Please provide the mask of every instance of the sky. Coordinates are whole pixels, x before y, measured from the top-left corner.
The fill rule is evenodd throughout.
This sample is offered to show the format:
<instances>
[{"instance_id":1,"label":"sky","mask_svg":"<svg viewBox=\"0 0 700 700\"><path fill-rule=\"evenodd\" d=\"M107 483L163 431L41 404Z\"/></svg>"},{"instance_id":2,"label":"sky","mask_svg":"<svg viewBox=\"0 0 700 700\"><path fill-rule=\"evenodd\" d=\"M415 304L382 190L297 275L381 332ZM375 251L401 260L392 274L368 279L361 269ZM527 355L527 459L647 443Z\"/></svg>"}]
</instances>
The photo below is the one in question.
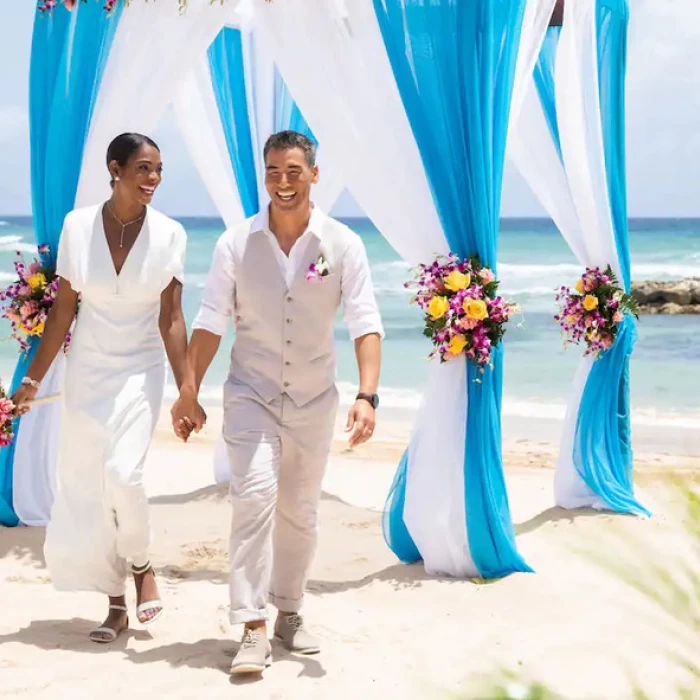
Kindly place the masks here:
<instances>
[{"instance_id":1,"label":"sky","mask_svg":"<svg viewBox=\"0 0 700 700\"><path fill-rule=\"evenodd\" d=\"M627 93L627 146L629 214L636 217L700 217L700 0L630 0L631 18L629 45ZM28 120L27 110L29 61L35 0L0 0L0 215L31 214L30 191ZM167 114L154 136L164 155L167 171L158 196L157 207L173 216L216 215L216 211L194 168L176 129L172 115ZM526 185L512 168L506 166L502 214L506 216L542 216L543 211ZM346 193L335 208L335 215L361 215L357 206Z\"/></svg>"}]
</instances>

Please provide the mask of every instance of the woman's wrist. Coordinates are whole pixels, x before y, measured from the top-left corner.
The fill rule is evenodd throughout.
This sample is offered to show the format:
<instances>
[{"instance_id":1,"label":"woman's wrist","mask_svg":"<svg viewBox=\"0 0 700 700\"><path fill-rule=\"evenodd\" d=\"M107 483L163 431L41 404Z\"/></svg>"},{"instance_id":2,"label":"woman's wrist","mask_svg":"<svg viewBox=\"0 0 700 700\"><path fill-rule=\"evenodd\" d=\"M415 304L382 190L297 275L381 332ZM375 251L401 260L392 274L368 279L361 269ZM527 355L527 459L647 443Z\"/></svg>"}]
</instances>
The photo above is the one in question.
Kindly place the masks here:
<instances>
[{"instance_id":1,"label":"woman's wrist","mask_svg":"<svg viewBox=\"0 0 700 700\"><path fill-rule=\"evenodd\" d=\"M41 382L37 380L26 374L21 381L21 385L31 387L36 390L39 390Z\"/></svg>"}]
</instances>

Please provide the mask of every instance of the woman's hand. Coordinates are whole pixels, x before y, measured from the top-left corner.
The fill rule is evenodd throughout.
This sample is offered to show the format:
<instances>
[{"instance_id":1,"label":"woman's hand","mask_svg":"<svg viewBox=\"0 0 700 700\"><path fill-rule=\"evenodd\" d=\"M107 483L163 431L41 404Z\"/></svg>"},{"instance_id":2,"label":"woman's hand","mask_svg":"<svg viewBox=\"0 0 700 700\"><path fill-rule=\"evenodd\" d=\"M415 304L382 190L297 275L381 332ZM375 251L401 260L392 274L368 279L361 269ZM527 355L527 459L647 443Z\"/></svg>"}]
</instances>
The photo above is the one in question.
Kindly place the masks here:
<instances>
[{"instance_id":1,"label":"woman's hand","mask_svg":"<svg viewBox=\"0 0 700 700\"><path fill-rule=\"evenodd\" d=\"M33 401L36 396L38 389L30 385L21 385L14 393L11 397L11 401L15 404L16 409L15 410L16 415L20 416L29 412L31 408L31 401Z\"/></svg>"}]
</instances>

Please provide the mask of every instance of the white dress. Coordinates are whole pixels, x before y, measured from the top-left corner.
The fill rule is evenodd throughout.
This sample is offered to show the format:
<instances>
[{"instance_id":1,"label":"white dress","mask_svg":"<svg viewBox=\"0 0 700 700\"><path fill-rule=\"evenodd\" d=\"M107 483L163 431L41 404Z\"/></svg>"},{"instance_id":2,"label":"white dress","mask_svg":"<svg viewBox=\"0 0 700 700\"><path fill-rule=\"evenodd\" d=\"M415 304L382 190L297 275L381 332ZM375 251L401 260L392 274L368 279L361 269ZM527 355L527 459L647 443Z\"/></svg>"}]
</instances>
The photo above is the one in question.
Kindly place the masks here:
<instances>
[{"instance_id":1,"label":"white dress","mask_svg":"<svg viewBox=\"0 0 700 700\"><path fill-rule=\"evenodd\" d=\"M63 590L89 590L116 596L124 594L128 561L141 565L147 562L150 539L147 501L143 487L143 466L161 408L166 377L166 358L159 328L160 295L174 278L182 280L187 235L181 225L149 207L138 237L117 276L105 236L101 205L73 211L66 217L59 247L57 271L82 297L67 362L64 391L62 431L57 474L58 489L47 530L45 556L55 586Z\"/></svg>"}]
</instances>

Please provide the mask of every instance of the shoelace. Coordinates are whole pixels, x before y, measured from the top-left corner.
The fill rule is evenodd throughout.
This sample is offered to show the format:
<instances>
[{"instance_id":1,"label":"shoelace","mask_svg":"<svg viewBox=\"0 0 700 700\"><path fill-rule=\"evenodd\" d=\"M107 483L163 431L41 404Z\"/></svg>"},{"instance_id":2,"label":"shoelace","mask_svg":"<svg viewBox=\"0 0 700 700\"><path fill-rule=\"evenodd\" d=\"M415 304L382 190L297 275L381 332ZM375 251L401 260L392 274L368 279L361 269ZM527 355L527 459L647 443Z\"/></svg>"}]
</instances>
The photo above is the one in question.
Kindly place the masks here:
<instances>
[{"instance_id":1,"label":"shoelace","mask_svg":"<svg viewBox=\"0 0 700 700\"><path fill-rule=\"evenodd\" d=\"M242 639L241 647L245 649L251 648L256 646L259 634L259 633L248 628L245 632L243 640Z\"/></svg>"},{"instance_id":2,"label":"shoelace","mask_svg":"<svg viewBox=\"0 0 700 700\"><path fill-rule=\"evenodd\" d=\"M297 631L301 630L304 625L303 619L300 615L294 614L295 615L290 615L285 618L285 623L292 627Z\"/></svg>"}]
</instances>

